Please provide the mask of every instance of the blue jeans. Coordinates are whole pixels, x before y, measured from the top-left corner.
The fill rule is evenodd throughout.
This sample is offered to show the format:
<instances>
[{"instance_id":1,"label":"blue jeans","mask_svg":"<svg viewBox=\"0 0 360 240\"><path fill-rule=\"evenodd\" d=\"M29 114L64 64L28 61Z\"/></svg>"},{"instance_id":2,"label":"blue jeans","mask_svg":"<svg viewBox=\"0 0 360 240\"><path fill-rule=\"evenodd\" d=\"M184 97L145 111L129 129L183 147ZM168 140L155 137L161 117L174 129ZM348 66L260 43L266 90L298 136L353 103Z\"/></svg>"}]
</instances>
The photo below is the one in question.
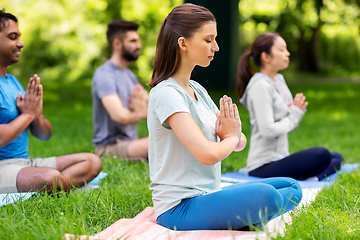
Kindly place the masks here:
<instances>
[{"instance_id":1,"label":"blue jeans","mask_svg":"<svg viewBox=\"0 0 360 240\"><path fill-rule=\"evenodd\" d=\"M286 212L295 208L302 198L302 191L300 186L295 179L280 177L278 178L269 178L248 182L240 183L225 187L220 191L182 200L181 203L162 214L157 218L157 222L161 225L168 228L176 230L217 230L240 229L247 226L252 225L260 228L270 220Z\"/></svg>"},{"instance_id":2,"label":"blue jeans","mask_svg":"<svg viewBox=\"0 0 360 240\"><path fill-rule=\"evenodd\" d=\"M312 148L297 152L277 161L266 164L248 173L250 174L248 175L266 178L267 177L290 177L299 180L304 180L310 177L316 176L320 180L334 173L341 168L341 164L343 163L344 159L341 154L334 152L329 152L326 148L318 147L316 148Z\"/></svg>"}]
</instances>

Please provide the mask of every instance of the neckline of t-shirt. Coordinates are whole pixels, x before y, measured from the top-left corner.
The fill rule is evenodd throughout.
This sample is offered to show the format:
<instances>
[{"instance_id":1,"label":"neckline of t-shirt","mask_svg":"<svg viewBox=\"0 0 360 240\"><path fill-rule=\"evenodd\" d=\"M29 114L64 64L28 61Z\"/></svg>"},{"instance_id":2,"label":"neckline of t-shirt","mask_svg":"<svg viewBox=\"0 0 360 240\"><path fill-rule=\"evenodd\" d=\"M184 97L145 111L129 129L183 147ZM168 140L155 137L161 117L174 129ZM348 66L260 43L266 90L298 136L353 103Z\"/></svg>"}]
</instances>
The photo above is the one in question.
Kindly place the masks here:
<instances>
[{"instance_id":1,"label":"neckline of t-shirt","mask_svg":"<svg viewBox=\"0 0 360 240\"><path fill-rule=\"evenodd\" d=\"M198 102L199 102L199 98L197 93L196 92L194 87L191 83L192 80L190 78L189 85L193 90L194 92L194 96L197 98L195 100L194 98L190 96L190 94L185 91L186 90L182 88L176 81L173 77L168 78L171 79L177 84L175 85L177 85L190 97L193 101Z\"/></svg>"},{"instance_id":2,"label":"neckline of t-shirt","mask_svg":"<svg viewBox=\"0 0 360 240\"><path fill-rule=\"evenodd\" d=\"M7 72L5 76L7 77L4 77L0 75L1 78L5 80L8 80L9 78L8 74Z\"/></svg>"},{"instance_id":3,"label":"neckline of t-shirt","mask_svg":"<svg viewBox=\"0 0 360 240\"><path fill-rule=\"evenodd\" d=\"M121 68L115 64L110 60L107 61L114 67L119 70L123 72L126 72L128 68L124 69Z\"/></svg>"}]
</instances>

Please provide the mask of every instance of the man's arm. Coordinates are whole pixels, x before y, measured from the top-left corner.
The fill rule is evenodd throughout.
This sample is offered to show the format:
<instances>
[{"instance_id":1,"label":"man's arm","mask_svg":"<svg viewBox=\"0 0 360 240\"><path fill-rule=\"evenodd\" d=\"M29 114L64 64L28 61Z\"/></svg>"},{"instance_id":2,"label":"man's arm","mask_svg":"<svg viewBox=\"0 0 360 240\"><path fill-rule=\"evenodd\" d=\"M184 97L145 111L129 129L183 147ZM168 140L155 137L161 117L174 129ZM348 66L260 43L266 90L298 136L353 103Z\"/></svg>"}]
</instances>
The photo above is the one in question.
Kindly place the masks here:
<instances>
[{"instance_id":1,"label":"man's arm","mask_svg":"<svg viewBox=\"0 0 360 240\"><path fill-rule=\"evenodd\" d=\"M42 115L38 118L34 119L30 125L29 124L29 129L33 136L37 137L38 139L45 140L49 140L52 134L52 127L51 123L45 116L41 114Z\"/></svg>"},{"instance_id":2,"label":"man's arm","mask_svg":"<svg viewBox=\"0 0 360 240\"><path fill-rule=\"evenodd\" d=\"M134 89L129 103L129 108L124 107L119 96L115 94L111 94L106 96L101 99L103 105L113 121L123 125L132 124L137 122L142 119L146 119L147 115L148 99L148 95L141 85L137 85Z\"/></svg>"},{"instance_id":3,"label":"man's arm","mask_svg":"<svg viewBox=\"0 0 360 240\"><path fill-rule=\"evenodd\" d=\"M16 139L29 125L33 120L34 118L35 117L30 114L25 113L20 115L8 124L0 124L0 148L1 148L7 145Z\"/></svg>"},{"instance_id":4,"label":"man's arm","mask_svg":"<svg viewBox=\"0 0 360 240\"><path fill-rule=\"evenodd\" d=\"M37 119L41 118L42 114L42 103L43 91L42 87L40 83L40 78L36 74L32 77L31 77L27 86L26 91L25 98L20 92L16 100L16 105L20 113L20 115L8 124L0 124L0 147L5 146L13 141L29 126L34 122L34 125L38 125L36 118Z\"/></svg>"}]
</instances>

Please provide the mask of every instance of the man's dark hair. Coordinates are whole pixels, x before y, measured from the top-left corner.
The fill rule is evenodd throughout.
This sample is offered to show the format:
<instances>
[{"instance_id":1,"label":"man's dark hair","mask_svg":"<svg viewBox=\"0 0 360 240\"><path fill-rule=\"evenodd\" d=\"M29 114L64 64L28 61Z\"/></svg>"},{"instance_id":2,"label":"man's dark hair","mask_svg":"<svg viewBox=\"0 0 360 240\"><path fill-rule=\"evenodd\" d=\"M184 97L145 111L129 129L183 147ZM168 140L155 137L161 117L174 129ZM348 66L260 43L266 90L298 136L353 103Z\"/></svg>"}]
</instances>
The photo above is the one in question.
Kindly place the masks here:
<instances>
[{"instance_id":1,"label":"man's dark hair","mask_svg":"<svg viewBox=\"0 0 360 240\"><path fill-rule=\"evenodd\" d=\"M107 36L108 43L110 47L111 48L112 48L112 44L114 40L114 39L118 38L118 39L122 40L124 36L127 31L137 31L139 24L136 23L123 20L114 20L108 25Z\"/></svg>"},{"instance_id":2,"label":"man's dark hair","mask_svg":"<svg viewBox=\"0 0 360 240\"><path fill-rule=\"evenodd\" d=\"M7 26L7 24L9 20L10 19L16 22L17 23L18 21L17 16L16 18L13 14L9 13L7 13L6 14L5 9L1 9L0 12L0 32L4 30Z\"/></svg>"}]
</instances>

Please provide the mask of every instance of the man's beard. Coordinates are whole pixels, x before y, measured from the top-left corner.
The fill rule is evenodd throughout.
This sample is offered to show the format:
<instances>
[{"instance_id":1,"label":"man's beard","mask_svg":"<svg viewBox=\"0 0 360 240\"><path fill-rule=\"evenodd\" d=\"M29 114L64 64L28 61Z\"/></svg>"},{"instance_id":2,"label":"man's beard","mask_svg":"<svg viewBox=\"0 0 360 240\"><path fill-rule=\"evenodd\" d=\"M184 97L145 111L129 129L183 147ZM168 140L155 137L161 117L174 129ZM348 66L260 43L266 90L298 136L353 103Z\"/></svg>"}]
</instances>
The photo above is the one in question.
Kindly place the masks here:
<instances>
[{"instance_id":1,"label":"man's beard","mask_svg":"<svg viewBox=\"0 0 360 240\"><path fill-rule=\"evenodd\" d=\"M122 52L122 57L127 60L130 61L134 61L138 59L139 55L138 53L134 53L139 51L137 50L136 50L133 52L128 51L128 50L123 47Z\"/></svg>"}]
</instances>

